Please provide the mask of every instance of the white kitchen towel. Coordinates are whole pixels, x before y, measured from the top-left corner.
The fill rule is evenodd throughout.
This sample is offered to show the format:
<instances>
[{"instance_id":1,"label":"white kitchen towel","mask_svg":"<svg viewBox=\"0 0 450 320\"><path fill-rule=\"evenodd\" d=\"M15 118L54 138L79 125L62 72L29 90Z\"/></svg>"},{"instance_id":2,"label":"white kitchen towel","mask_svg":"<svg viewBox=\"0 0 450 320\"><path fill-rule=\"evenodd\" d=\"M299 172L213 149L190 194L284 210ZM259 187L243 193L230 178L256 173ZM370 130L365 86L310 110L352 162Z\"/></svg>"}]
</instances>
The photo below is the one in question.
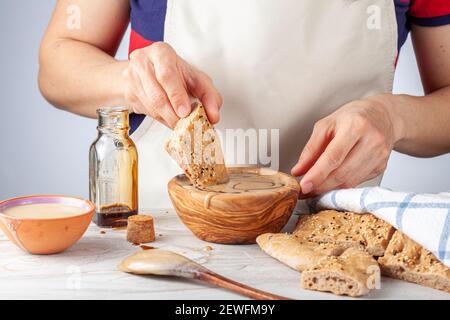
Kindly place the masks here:
<instances>
[{"instance_id":1,"label":"white kitchen towel","mask_svg":"<svg viewBox=\"0 0 450 320\"><path fill-rule=\"evenodd\" d=\"M308 201L308 205L311 212L326 209L331 209L361 213L369 212L389 223L431 252L442 262L450 268L450 192L446 192L435 194L425 194L398 192L378 187L367 187L369 188L345 189L332 191L321 195Z\"/></svg>"}]
</instances>

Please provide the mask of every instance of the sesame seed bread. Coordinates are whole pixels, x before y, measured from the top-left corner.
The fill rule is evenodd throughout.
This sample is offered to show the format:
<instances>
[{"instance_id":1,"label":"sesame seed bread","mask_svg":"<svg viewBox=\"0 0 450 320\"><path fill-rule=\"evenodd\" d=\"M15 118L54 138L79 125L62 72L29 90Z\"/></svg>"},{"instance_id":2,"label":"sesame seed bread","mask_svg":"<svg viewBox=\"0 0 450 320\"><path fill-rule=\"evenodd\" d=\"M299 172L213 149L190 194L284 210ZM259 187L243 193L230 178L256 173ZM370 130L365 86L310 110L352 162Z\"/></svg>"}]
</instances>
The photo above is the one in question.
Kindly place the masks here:
<instances>
[{"instance_id":1,"label":"sesame seed bread","mask_svg":"<svg viewBox=\"0 0 450 320\"><path fill-rule=\"evenodd\" d=\"M450 269L436 259L434 255L406 236L399 231L396 231L391 240L387 248L384 256L378 259L382 273L387 276L415 283L426 286L445 291L450 293Z\"/></svg>"},{"instance_id":2,"label":"sesame seed bread","mask_svg":"<svg viewBox=\"0 0 450 320\"><path fill-rule=\"evenodd\" d=\"M192 104L192 113L187 117L179 120L174 129L172 138L165 143L165 149L169 154L179 165L194 186L200 188L206 186L224 183L229 180L220 143L219 137L209 121L203 106L197 101Z\"/></svg>"},{"instance_id":3,"label":"sesame seed bread","mask_svg":"<svg viewBox=\"0 0 450 320\"><path fill-rule=\"evenodd\" d=\"M432 253L428 251L388 224L370 214L359 214L348 212L339 212L332 210L326 210L313 215L300 215L294 234L274 234L270 233L261 235L257 238L257 242L261 249L269 255L292 268L301 272L301 286L306 289L331 292L340 295L359 296L367 294L370 290L369 286L373 283L372 275L379 274L379 267L384 275L450 292L450 269L435 258ZM372 256L378 257L378 263Z\"/></svg>"},{"instance_id":4,"label":"sesame seed bread","mask_svg":"<svg viewBox=\"0 0 450 320\"><path fill-rule=\"evenodd\" d=\"M368 278L379 275L379 268L375 259L365 251L353 248L349 248L339 256L330 256L322 259L316 264L303 271L301 275L301 286L306 289L329 292L339 295L346 295L354 297L365 295L370 292L369 285L374 282Z\"/></svg>"},{"instance_id":5,"label":"sesame seed bread","mask_svg":"<svg viewBox=\"0 0 450 320\"><path fill-rule=\"evenodd\" d=\"M328 243L337 245L344 248L351 248L364 249L370 254L374 256L382 256L395 229L387 223L377 218L371 214L360 214L348 212L340 212L332 210L325 210L316 214L306 215L300 215L294 233L302 242L309 241L319 243Z\"/></svg>"},{"instance_id":6,"label":"sesame seed bread","mask_svg":"<svg viewBox=\"0 0 450 320\"><path fill-rule=\"evenodd\" d=\"M257 237L256 241L260 247L264 252L295 270L302 271L326 257L331 255L333 256L338 255L343 252L342 248L331 244L320 244L309 242L302 242L294 235L280 233L276 234L272 233L266 233Z\"/></svg>"}]
</instances>

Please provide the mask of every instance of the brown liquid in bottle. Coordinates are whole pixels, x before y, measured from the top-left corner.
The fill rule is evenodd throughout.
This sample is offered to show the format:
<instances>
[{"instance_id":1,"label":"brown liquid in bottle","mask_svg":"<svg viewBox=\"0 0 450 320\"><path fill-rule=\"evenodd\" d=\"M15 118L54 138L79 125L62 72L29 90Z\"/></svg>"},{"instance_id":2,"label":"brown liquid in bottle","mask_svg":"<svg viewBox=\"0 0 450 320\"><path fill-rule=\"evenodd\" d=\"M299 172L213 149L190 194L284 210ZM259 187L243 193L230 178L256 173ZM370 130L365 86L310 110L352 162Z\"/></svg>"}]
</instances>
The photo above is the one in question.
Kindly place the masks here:
<instances>
[{"instance_id":1,"label":"brown liquid in bottle","mask_svg":"<svg viewBox=\"0 0 450 320\"><path fill-rule=\"evenodd\" d=\"M120 107L111 107L109 108L103 108L98 110L98 134L96 139L92 144L89 151L89 180L90 200L96 205L96 214L93 221L100 227L119 228L127 227L127 217L137 214L138 208L138 156L136 147L133 141L128 135L129 127L128 109Z\"/></svg>"},{"instance_id":2,"label":"brown liquid in bottle","mask_svg":"<svg viewBox=\"0 0 450 320\"><path fill-rule=\"evenodd\" d=\"M100 211L97 211L93 221L100 227L109 227L114 228L127 226L127 221L128 217L137 214L137 210L131 210L127 205L119 204L115 204L111 205L100 207Z\"/></svg>"}]
</instances>

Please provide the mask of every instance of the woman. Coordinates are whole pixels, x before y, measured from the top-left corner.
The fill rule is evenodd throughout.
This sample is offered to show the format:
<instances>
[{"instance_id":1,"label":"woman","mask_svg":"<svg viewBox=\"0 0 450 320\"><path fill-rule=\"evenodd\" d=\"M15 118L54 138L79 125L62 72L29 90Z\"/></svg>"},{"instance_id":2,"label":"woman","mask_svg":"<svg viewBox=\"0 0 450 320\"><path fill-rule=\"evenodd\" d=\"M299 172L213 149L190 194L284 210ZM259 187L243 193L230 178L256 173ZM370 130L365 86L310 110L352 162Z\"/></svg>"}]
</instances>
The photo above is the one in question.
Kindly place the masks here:
<instances>
[{"instance_id":1,"label":"woman","mask_svg":"<svg viewBox=\"0 0 450 320\"><path fill-rule=\"evenodd\" d=\"M393 149L416 156L429 157L450 152L450 2L446 0L339 0L327 1L305 0L246 0L170 0L160 1L118 0L110 2L83 0L59 0L41 46L39 83L43 95L54 105L83 116L94 117L98 106L123 105L130 107L134 113L131 118L133 135L138 147L140 159L140 207L166 207L170 205L165 190L166 181L179 171L163 150L163 144L177 120L190 114L190 96L199 98L205 106L209 118L220 129L275 129L279 137L279 169L299 176L304 175L300 183L305 197L337 188L353 187L370 180L371 184L379 183L390 153ZM426 95L422 97L392 94L392 84L398 52L406 38L410 27ZM131 18L130 60L120 62L113 57Z\"/></svg>"}]
</instances>

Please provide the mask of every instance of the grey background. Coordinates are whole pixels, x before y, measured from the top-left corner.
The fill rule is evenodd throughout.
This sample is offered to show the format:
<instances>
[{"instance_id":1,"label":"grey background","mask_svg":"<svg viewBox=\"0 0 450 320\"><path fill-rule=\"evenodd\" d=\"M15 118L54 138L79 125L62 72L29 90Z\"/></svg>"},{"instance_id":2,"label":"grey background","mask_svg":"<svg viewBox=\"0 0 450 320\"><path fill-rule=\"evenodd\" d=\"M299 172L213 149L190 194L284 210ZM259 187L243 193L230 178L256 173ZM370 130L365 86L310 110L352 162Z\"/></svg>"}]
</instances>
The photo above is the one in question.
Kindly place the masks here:
<instances>
[{"instance_id":1,"label":"grey background","mask_svg":"<svg viewBox=\"0 0 450 320\"><path fill-rule=\"evenodd\" d=\"M84 118L55 109L42 98L37 87L38 57L39 43L51 14L55 1L47 0L1 0L0 5L0 25L2 46L0 52L1 69L0 76L0 90L1 94L0 121L1 144L0 153L0 199L16 196L40 193L53 193L88 197L88 149L96 134L96 121ZM422 192L436 192L450 189L450 155L427 159L418 159L393 152L382 185L388 187L400 190ZM421 95L422 91L418 73L410 42L402 50L395 81L395 92ZM125 58L128 44L128 34L119 51L119 57Z\"/></svg>"}]
</instances>

